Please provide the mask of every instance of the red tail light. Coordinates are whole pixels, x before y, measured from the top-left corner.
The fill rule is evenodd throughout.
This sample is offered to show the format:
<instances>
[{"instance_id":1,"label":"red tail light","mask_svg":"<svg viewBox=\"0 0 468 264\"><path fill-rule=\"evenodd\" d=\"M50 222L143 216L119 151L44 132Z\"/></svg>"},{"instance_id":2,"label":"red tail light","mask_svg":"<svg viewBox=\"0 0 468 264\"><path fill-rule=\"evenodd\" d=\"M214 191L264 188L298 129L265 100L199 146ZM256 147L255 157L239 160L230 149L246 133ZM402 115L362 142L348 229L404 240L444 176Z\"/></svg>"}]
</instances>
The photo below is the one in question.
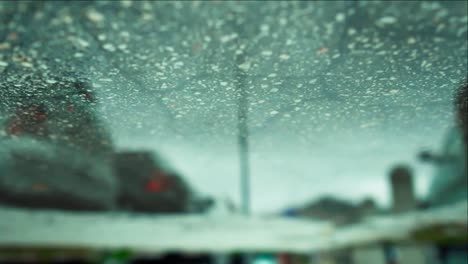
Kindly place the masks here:
<instances>
[{"instance_id":1,"label":"red tail light","mask_svg":"<svg viewBox=\"0 0 468 264\"><path fill-rule=\"evenodd\" d=\"M7 126L5 130L7 134L12 135L17 135L21 133L23 129L20 122L16 119L12 119L14 120L9 121Z\"/></svg>"},{"instance_id":2,"label":"red tail light","mask_svg":"<svg viewBox=\"0 0 468 264\"><path fill-rule=\"evenodd\" d=\"M166 184L164 180L160 179L152 179L146 182L145 189L146 192L155 193L161 192L165 190L166 190Z\"/></svg>"},{"instance_id":3,"label":"red tail light","mask_svg":"<svg viewBox=\"0 0 468 264\"><path fill-rule=\"evenodd\" d=\"M45 121L47 117L46 112L43 106L31 105L33 106L28 106L17 110L15 116L10 119L7 124L6 129L7 134L14 135L18 135L24 133L39 134L42 128L42 126Z\"/></svg>"},{"instance_id":4,"label":"red tail light","mask_svg":"<svg viewBox=\"0 0 468 264\"><path fill-rule=\"evenodd\" d=\"M160 171L156 171L154 172L153 172L150 179L146 182L145 187L145 191L147 192L156 193L166 191L169 187L169 180L165 173Z\"/></svg>"}]
</instances>

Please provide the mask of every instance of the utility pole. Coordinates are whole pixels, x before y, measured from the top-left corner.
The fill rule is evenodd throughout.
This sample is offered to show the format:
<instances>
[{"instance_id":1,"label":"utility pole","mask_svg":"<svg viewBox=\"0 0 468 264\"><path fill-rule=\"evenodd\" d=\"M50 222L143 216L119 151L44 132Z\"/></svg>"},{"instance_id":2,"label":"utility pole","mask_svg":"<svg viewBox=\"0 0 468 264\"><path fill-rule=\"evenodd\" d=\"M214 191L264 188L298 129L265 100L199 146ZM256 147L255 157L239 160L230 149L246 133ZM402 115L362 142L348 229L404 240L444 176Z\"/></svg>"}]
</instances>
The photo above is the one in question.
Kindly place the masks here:
<instances>
[{"instance_id":1,"label":"utility pole","mask_svg":"<svg viewBox=\"0 0 468 264\"><path fill-rule=\"evenodd\" d=\"M241 67L246 65L245 56L243 53L236 55L236 88L238 99L238 134L240 173L240 188L242 212L247 215L250 213L250 175L249 152L249 142L248 119L248 93L246 87L246 78L245 67Z\"/></svg>"},{"instance_id":2,"label":"utility pole","mask_svg":"<svg viewBox=\"0 0 468 264\"><path fill-rule=\"evenodd\" d=\"M248 119L248 96L246 78L247 80L247 72L250 67L246 59L242 45L242 41L245 40L245 34L242 21L235 19L233 22L233 28L238 35L237 42L237 50L234 55L235 59L234 71L235 76L236 90L238 98L238 114L237 118L238 124L239 163L240 169L240 186L241 204L242 212L246 215L250 214L251 195L250 186L250 175L249 152L249 142ZM238 18L243 17L238 14Z\"/></svg>"}]
</instances>

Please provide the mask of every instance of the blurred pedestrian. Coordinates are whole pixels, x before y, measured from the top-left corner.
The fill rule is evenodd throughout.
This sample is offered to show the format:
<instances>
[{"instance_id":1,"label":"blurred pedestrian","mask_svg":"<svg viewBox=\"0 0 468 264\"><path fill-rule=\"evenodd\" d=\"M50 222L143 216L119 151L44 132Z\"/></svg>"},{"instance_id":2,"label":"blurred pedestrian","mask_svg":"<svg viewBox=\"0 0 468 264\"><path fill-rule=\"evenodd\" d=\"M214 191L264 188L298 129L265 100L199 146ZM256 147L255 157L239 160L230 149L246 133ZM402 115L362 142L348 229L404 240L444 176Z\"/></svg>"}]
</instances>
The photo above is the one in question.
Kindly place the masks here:
<instances>
[{"instance_id":1,"label":"blurred pedestrian","mask_svg":"<svg viewBox=\"0 0 468 264\"><path fill-rule=\"evenodd\" d=\"M468 125L468 79L460 87L457 91L454 102L455 120L455 125L449 132L440 155L435 155L433 159L430 154L425 156L436 162L437 169L435 177L430 188L429 199L429 205L434 206L447 205L462 201L468 201L468 182L467 159ZM437 244L438 257L441 264L454 263L464 263L468 257L468 246L465 241L465 244Z\"/></svg>"},{"instance_id":2,"label":"blurred pedestrian","mask_svg":"<svg viewBox=\"0 0 468 264\"><path fill-rule=\"evenodd\" d=\"M429 203L434 206L442 205L468 199L467 151L468 133L468 123L467 119L468 115L468 85L466 80L457 91L454 102L455 120L455 124L450 130L445 140L441 154L431 159L436 162L437 169L435 177L430 188L429 199Z\"/></svg>"}]
</instances>

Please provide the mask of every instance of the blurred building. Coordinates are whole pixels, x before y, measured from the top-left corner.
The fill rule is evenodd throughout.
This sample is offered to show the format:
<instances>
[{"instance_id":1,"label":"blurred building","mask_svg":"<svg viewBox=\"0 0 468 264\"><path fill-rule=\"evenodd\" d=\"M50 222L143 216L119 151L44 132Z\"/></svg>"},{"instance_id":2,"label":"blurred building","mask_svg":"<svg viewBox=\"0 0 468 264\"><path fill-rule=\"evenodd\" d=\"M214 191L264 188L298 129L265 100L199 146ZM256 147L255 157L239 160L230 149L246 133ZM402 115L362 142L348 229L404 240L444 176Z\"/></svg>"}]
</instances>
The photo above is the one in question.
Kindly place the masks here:
<instances>
[{"instance_id":1,"label":"blurred building","mask_svg":"<svg viewBox=\"0 0 468 264\"><path fill-rule=\"evenodd\" d=\"M391 190L392 200L392 211L395 213L400 213L409 211L415 209L417 206L417 200L415 196L413 178L411 170L408 166L402 165L398 165L393 168L390 173L389 178Z\"/></svg>"},{"instance_id":2,"label":"blurred building","mask_svg":"<svg viewBox=\"0 0 468 264\"><path fill-rule=\"evenodd\" d=\"M401 164L395 166L390 170L389 181L391 189L392 201L392 213L398 214L412 211L418 208L418 202L415 193L413 175L411 168L406 165ZM391 245L391 244L384 247L384 251L387 261L394 263L405 263L422 264L427 263L427 257L433 249L431 247L415 245Z\"/></svg>"},{"instance_id":3,"label":"blurred building","mask_svg":"<svg viewBox=\"0 0 468 264\"><path fill-rule=\"evenodd\" d=\"M360 204L356 204L333 197L328 196L309 203L302 207L295 209L296 215L300 217L310 218L331 221L335 224L340 226L355 223L362 219L364 217L375 214L379 211L374 200L370 198L366 198Z\"/></svg>"}]
</instances>

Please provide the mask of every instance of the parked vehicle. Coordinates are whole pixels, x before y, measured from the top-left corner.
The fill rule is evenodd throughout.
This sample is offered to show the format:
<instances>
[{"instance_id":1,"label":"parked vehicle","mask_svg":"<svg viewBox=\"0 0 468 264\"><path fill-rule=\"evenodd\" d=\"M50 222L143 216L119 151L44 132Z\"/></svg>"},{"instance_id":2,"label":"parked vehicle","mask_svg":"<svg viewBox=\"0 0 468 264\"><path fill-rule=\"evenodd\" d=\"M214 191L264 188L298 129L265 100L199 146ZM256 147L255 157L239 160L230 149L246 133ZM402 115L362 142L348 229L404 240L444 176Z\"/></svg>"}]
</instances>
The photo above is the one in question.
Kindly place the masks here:
<instances>
[{"instance_id":1,"label":"parked vehicle","mask_svg":"<svg viewBox=\"0 0 468 264\"><path fill-rule=\"evenodd\" d=\"M118 182L115 180L109 158L113 148L105 126L96 118L94 109L95 103L89 82L71 77L31 76L22 80L21 84L28 93L10 96L7 101L9 105L3 109L2 115L8 117L0 124L2 132L0 139L0 203L16 206L78 210L101 210L114 208ZM17 84L4 80L0 88L4 91Z\"/></svg>"},{"instance_id":2,"label":"parked vehicle","mask_svg":"<svg viewBox=\"0 0 468 264\"><path fill-rule=\"evenodd\" d=\"M120 184L121 188L118 200L119 206L128 210L144 212L173 213L200 212L204 211L210 207L212 203L211 199L205 199L199 198L189 186L187 182L176 172L172 170L154 153L147 151L124 151L116 154L114 159L116 171Z\"/></svg>"}]
</instances>

